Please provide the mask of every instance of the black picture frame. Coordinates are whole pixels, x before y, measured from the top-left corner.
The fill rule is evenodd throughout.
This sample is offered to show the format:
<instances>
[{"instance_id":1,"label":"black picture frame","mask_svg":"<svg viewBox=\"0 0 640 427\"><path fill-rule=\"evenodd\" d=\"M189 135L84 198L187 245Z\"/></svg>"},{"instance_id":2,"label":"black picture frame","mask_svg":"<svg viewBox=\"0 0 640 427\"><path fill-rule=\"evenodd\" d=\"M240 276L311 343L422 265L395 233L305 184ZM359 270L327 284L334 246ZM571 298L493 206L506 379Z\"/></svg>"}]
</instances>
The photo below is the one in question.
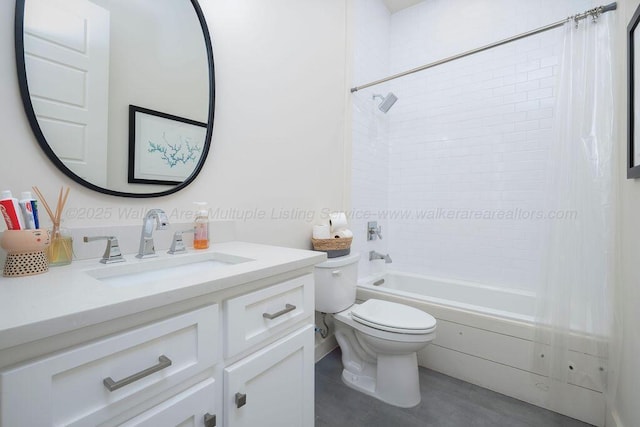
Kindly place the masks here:
<instances>
[{"instance_id":1,"label":"black picture frame","mask_svg":"<svg viewBox=\"0 0 640 427\"><path fill-rule=\"evenodd\" d=\"M640 55L640 31L636 34L636 30L640 21L640 5L636 10L627 28L627 40L628 54L627 58L628 66L628 74L627 79L628 83L627 106L628 121L627 140L627 179L633 179L640 178L640 157L637 162L635 157L640 154L640 126L636 126L635 119L636 114L640 115L640 103L636 109L636 104L640 102L640 93L635 93L640 90L640 60L637 67L635 61L636 55ZM638 80L636 83L636 73ZM638 40L634 40L637 36ZM638 45L637 50L636 41Z\"/></svg>"},{"instance_id":2,"label":"black picture frame","mask_svg":"<svg viewBox=\"0 0 640 427\"><path fill-rule=\"evenodd\" d=\"M194 141L191 148L196 149L193 159L183 166L189 169L195 169L205 144L207 124L193 120L134 105L129 105L129 143L128 166L128 183L159 185L179 185L194 172L190 172L179 180L161 179L163 173L159 171L155 173L141 171L141 157L153 158L163 164L168 164L160 158L168 159L167 152L152 152L149 146L151 143L141 129L144 125L143 118L153 126L162 127L166 129L176 128L201 134L202 141ZM181 150L179 154L181 159L185 160L185 154L189 154L184 142L178 142ZM168 167L167 172L172 168ZM162 148L167 149L166 145Z\"/></svg>"}]
</instances>

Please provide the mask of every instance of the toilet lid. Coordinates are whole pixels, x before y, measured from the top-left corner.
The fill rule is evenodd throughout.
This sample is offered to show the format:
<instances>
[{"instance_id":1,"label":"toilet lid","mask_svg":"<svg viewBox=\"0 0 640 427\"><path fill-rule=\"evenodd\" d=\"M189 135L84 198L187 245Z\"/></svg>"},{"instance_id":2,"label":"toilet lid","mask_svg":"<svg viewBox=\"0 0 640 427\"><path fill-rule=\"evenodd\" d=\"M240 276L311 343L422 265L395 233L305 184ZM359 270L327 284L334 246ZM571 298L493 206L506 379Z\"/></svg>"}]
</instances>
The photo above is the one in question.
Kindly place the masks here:
<instances>
[{"instance_id":1,"label":"toilet lid","mask_svg":"<svg viewBox=\"0 0 640 427\"><path fill-rule=\"evenodd\" d=\"M432 332L436 325L436 319L432 316L425 312L415 308L401 304L375 299L370 299L356 307L351 311L352 319L360 323L379 329L394 332L415 334Z\"/></svg>"}]
</instances>

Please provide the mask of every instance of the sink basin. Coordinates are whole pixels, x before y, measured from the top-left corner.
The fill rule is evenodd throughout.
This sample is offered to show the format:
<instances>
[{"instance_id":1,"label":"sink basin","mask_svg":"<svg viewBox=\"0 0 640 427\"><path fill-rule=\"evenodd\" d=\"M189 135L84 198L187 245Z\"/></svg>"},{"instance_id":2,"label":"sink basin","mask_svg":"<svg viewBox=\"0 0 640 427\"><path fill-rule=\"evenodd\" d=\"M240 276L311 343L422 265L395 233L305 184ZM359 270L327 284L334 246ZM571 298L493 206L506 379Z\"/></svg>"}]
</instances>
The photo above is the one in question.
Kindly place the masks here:
<instances>
[{"instance_id":1,"label":"sink basin","mask_svg":"<svg viewBox=\"0 0 640 427\"><path fill-rule=\"evenodd\" d=\"M107 266L85 272L89 275L107 285L114 287L123 287L136 286L169 280L178 281L188 277L198 276L210 272L211 270L224 268L244 262L253 261L252 259L216 252L174 255L169 258L165 257L142 260L133 260L120 264Z\"/></svg>"}]
</instances>

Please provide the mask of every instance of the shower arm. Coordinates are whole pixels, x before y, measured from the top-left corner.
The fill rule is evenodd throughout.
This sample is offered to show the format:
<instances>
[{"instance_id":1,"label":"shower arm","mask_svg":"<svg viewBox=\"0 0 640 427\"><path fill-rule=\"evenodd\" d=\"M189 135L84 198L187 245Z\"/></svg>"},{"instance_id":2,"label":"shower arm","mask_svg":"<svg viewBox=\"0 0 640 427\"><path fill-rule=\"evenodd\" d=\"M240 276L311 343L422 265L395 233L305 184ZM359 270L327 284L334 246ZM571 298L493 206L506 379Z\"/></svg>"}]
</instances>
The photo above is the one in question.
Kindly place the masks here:
<instances>
[{"instance_id":1,"label":"shower arm","mask_svg":"<svg viewBox=\"0 0 640 427\"><path fill-rule=\"evenodd\" d=\"M481 52L496 47L547 31L562 26L571 21L576 23L591 16L595 21L601 14L612 11L617 10L617 3L614 2L607 5L599 6L581 13L571 16L551 24L523 33L477 48L414 68L397 74L365 84L351 88L349 92L353 93L363 89L383 83L418 72Z\"/></svg>"}]
</instances>

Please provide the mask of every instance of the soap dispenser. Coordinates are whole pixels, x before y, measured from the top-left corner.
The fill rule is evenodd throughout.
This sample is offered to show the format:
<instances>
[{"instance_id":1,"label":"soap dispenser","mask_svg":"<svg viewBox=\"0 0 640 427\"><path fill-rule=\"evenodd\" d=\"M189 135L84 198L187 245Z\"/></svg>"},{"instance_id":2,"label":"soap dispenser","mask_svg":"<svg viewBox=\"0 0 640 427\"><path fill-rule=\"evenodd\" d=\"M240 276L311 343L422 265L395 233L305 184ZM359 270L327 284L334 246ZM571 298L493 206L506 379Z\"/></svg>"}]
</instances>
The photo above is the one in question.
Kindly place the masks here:
<instances>
[{"instance_id":1,"label":"soap dispenser","mask_svg":"<svg viewBox=\"0 0 640 427\"><path fill-rule=\"evenodd\" d=\"M194 236L193 245L194 249L207 249L209 246L209 213L207 209L207 202L194 202L198 206L196 213L194 224Z\"/></svg>"}]
</instances>

